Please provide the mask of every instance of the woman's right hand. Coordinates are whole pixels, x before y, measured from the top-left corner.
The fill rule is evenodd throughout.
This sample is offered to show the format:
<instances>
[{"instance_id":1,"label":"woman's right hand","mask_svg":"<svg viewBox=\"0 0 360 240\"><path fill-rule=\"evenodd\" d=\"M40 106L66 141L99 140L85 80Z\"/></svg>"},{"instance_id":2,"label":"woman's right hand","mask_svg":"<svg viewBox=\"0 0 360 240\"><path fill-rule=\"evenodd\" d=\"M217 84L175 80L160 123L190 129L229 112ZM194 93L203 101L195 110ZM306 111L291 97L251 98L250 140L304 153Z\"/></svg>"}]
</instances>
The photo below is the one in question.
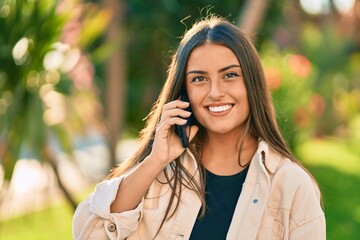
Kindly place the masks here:
<instances>
[{"instance_id":1,"label":"woman's right hand","mask_svg":"<svg viewBox=\"0 0 360 240\"><path fill-rule=\"evenodd\" d=\"M181 155L185 149L182 146L180 138L177 135L174 130L174 124L183 125L187 122L183 118L189 117L191 113L184 110L190 104L187 102L183 102L179 100L175 100L163 106L161 118L156 130L155 136L151 152L136 168L124 177L120 185L115 199L110 208L110 212L119 213L133 209L138 205L146 194L154 180L163 169L172 161ZM190 131L190 135L189 139L192 139L198 131L198 127L194 125L189 129L189 125L186 132Z\"/></svg>"},{"instance_id":2,"label":"woman's right hand","mask_svg":"<svg viewBox=\"0 0 360 240\"><path fill-rule=\"evenodd\" d=\"M160 121L157 127L151 153L150 153L149 157L157 161L165 166L169 163L174 160L178 157L183 153L185 149L182 145L179 136L175 132L175 125L182 125L186 124L186 119L182 119L188 117L193 113L183 110L188 107L190 103L177 100L164 104ZM187 126L186 132L190 132L189 141L195 136L199 128L195 125L191 126Z\"/></svg>"}]
</instances>

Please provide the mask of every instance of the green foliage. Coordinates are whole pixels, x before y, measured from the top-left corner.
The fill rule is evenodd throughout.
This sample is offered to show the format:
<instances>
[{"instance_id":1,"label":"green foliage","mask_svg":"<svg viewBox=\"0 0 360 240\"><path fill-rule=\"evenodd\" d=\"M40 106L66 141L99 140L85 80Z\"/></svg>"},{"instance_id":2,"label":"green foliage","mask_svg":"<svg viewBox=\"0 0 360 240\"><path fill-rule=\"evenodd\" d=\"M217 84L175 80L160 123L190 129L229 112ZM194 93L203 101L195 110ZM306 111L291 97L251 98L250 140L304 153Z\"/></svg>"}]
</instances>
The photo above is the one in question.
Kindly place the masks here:
<instances>
[{"instance_id":1,"label":"green foliage","mask_svg":"<svg viewBox=\"0 0 360 240\"><path fill-rule=\"evenodd\" d=\"M360 55L356 48L356 44L355 39L348 35L339 34L338 30L332 25L318 26L312 23L304 22L301 38L301 51L308 57L310 61L316 64L318 72L318 76L314 79L313 90L324 97L326 107L323 115L319 116L317 120L318 124L316 127L319 135L340 135L344 136L342 128L348 125L351 120L360 110L360 92L359 85L360 81L359 77L360 71Z\"/></svg>"},{"instance_id":2,"label":"green foliage","mask_svg":"<svg viewBox=\"0 0 360 240\"><path fill-rule=\"evenodd\" d=\"M15 1L11 0L2 0L0 6L1 11L0 24L0 106L0 114L1 118L0 123L1 135L5 137L5 151L2 155L2 164L5 169L5 178L10 179L16 161L19 156L20 152L24 152L41 160L42 151L46 143L46 130L47 126L43 119L44 106L41 91L42 87L46 85L50 86L55 84L59 81L59 76L50 71L45 70L43 64L45 56L53 47L53 45L59 38L63 27L66 22L67 18L66 14L56 14L57 3L53 1L45 0L31 1L19 0Z\"/></svg>"},{"instance_id":3,"label":"green foliage","mask_svg":"<svg viewBox=\"0 0 360 240\"><path fill-rule=\"evenodd\" d=\"M318 103L311 103L312 99L316 96L312 89L312 85L317 75L315 66L304 56L297 54L292 51L286 50L280 51L272 43L267 43L262 47L261 56L267 81L271 91L279 126L285 138L292 149L302 140L309 138L311 136L313 127L313 117L321 113L321 109L317 110L317 106L310 106Z\"/></svg>"},{"instance_id":4,"label":"green foliage","mask_svg":"<svg viewBox=\"0 0 360 240\"><path fill-rule=\"evenodd\" d=\"M320 26L304 21L299 34L301 42L297 39L296 43L292 43L287 39L278 39L274 37L264 41L261 46L261 56L263 60L266 75L270 85L280 127L291 148L295 149L296 145L302 141L314 137L330 135L336 135L343 138L350 137L352 133L349 126L360 110L360 91L359 84L360 54L356 51L356 42L348 36L340 36L335 27L331 25ZM291 33L281 25L274 35L280 31L284 37ZM287 42L286 47L283 42Z\"/></svg>"},{"instance_id":5,"label":"green foliage","mask_svg":"<svg viewBox=\"0 0 360 240\"><path fill-rule=\"evenodd\" d=\"M51 144L58 146L63 150L68 152L72 150L74 134L79 134L87 127L95 121L95 110L86 104L94 104L98 102L92 91L92 64L84 54L84 49L90 48L89 53L96 48L96 39L104 30L110 17L108 13L91 4L82 5L77 1L66 1L38 0L34 1L24 0L0 0L0 162L5 170L5 178L10 179L16 162L21 156L36 159L40 161L49 160L49 152ZM80 28L80 16L85 25ZM74 12L68 11L69 6L75 8ZM84 121L89 124L84 125Z\"/></svg>"}]
</instances>

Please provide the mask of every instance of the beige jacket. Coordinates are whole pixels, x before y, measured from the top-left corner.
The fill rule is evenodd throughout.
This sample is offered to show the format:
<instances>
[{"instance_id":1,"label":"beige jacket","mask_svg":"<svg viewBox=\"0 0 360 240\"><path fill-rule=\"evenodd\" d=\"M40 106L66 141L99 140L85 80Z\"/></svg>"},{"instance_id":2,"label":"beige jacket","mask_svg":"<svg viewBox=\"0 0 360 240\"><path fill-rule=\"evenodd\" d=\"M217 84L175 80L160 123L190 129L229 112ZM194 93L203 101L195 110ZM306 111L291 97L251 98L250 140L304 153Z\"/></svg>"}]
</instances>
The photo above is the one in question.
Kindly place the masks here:
<instances>
[{"instance_id":1,"label":"beige jacket","mask_svg":"<svg viewBox=\"0 0 360 240\"><path fill-rule=\"evenodd\" d=\"M325 228L325 218L320 203L318 190L309 176L301 167L287 159L282 158L268 147L264 141L260 141L258 149L251 162L245 182L235 210L227 236L227 240L278 239L305 240L309 239L314 240L326 239ZM74 215L73 228L73 235L74 239L118 240L122 239L135 240L151 240L155 236L165 212L170 195L169 185L160 184L156 181L152 184L146 197L134 210L121 213L110 213L110 206L116 195L118 187L124 177L119 177L99 184L91 195L79 205ZM177 211L171 219L164 224L156 238L162 240L183 240L189 238L201 204L196 194L192 191L185 188L182 193L181 203ZM186 151L181 161L197 176L197 167L192 154Z\"/></svg>"}]
</instances>

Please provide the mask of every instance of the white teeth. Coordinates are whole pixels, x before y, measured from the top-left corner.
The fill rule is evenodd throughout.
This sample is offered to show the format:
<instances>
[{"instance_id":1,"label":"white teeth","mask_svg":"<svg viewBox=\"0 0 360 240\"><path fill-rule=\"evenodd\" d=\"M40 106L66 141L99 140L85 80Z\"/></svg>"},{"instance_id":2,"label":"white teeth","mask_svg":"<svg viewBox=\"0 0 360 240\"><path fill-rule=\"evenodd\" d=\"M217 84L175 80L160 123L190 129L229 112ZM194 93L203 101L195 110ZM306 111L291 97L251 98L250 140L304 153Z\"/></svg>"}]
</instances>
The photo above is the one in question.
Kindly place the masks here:
<instances>
[{"instance_id":1,"label":"white teeth","mask_svg":"<svg viewBox=\"0 0 360 240\"><path fill-rule=\"evenodd\" d=\"M228 110L233 106L230 105L226 105L222 106L210 106L208 107L209 111L219 113L217 112L222 112Z\"/></svg>"}]
</instances>

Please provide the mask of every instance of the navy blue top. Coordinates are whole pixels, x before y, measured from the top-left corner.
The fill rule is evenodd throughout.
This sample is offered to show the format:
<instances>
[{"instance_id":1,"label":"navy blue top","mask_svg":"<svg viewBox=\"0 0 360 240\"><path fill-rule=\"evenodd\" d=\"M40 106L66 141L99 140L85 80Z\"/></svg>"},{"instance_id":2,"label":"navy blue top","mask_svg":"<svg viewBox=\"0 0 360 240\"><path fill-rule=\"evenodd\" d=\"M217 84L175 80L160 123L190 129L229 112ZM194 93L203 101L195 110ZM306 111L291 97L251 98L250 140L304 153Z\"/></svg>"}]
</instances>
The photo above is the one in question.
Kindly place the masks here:
<instances>
[{"instance_id":1,"label":"navy blue top","mask_svg":"<svg viewBox=\"0 0 360 240\"><path fill-rule=\"evenodd\" d=\"M206 190L205 199L207 208L206 209L205 214L202 219L197 218L191 233L190 240L225 240L239 196L248 171L248 166L242 171L234 175L226 176L222 176L216 175L207 170L206 171L206 183L205 192Z\"/></svg>"}]
</instances>

